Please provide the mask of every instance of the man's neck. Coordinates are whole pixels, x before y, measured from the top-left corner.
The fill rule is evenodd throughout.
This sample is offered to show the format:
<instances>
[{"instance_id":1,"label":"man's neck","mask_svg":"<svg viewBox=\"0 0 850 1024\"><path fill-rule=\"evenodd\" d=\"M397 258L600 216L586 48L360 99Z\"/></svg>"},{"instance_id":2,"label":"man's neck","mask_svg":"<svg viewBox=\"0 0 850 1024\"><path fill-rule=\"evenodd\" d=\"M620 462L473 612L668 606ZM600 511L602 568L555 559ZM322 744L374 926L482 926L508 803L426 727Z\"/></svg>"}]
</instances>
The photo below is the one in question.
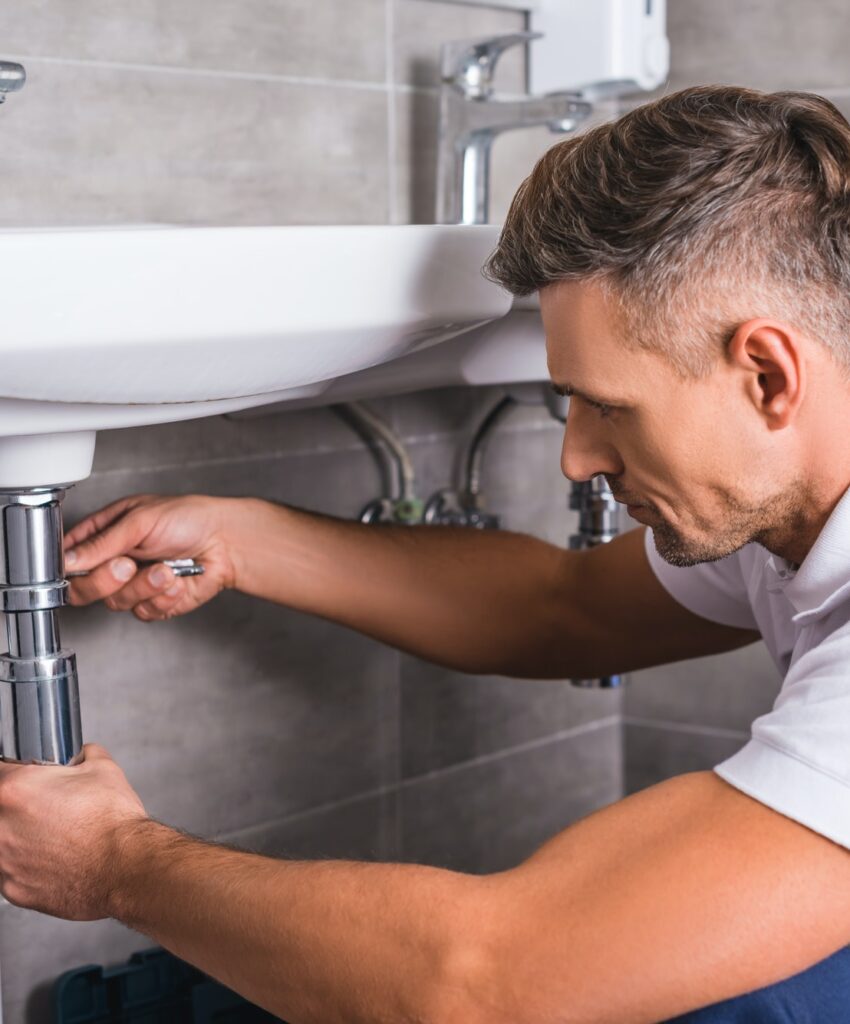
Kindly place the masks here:
<instances>
[{"instance_id":1,"label":"man's neck","mask_svg":"<svg viewBox=\"0 0 850 1024\"><path fill-rule=\"evenodd\" d=\"M795 566L800 566L818 538L830 516L850 485L850 478L833 484L820 490L817 495L810 491L806 493L806 499L801 507L788 519L780 525L766 531L758 539L759 543L773 554L778 556Z\"/></svg>"}]
</instances>

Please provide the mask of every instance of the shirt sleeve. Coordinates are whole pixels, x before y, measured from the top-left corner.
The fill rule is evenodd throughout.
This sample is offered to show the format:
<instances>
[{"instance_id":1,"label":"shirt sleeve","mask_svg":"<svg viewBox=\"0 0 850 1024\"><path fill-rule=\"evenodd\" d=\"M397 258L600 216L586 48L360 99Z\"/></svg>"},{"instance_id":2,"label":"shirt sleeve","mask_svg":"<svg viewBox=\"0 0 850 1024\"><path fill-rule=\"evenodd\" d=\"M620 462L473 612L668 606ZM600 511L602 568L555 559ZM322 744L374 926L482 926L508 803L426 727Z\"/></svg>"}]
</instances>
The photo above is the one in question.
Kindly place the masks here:
<instances>
[{"instance_id":1,"label":"shirt sleeve","mask_svg":"<svg viewBox=\"0 0 850 1024\"><path fill-rule=\"evenodd\" d=\"M760 802L850 850L850 658L850 622L801 655L790 668L773 710L753 722L751 739L742 749L714 769L721 778Z\"/></svg>"},{"instance_id":2,"label":"shirt sleeve","mask_svg":"<svg viewBox=\"0 0 850 1024\"><path fill-rule=\"evenodd\" d=\"M720 624L747 629L759 629L753 613L740 561L740 552L716 561L687 567L672 566L659 555L650 529L645 530L645 550L650 566L661 584L677 602L695 614Z\"/></svg>"}]
</instances>

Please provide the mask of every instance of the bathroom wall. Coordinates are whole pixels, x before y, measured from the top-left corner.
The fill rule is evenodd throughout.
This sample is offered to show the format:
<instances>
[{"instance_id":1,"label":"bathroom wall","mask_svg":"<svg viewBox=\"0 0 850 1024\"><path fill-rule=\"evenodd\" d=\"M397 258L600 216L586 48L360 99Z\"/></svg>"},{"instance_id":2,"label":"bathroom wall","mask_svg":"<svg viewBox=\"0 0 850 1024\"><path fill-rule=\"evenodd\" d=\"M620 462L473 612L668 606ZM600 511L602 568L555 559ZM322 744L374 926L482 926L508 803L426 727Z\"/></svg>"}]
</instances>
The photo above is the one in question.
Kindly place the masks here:
<instances>
[{"instance_id":1,"label":"bathroom wall","mask_svg":"<svg viewBox=\"0 0 850 1024\"><path fill-rule=\"evenodd\" d=\"M184 829L281 855L408 859L482 872L515 864L570 821L620 796L621 772L618 695L574 690L568 683L474 679L425 664L333 625L229 593L192 617L153 626L99 608L67 611L63 635L78 651L86 736L112 750L154 816ZM32 0L9 6L0 21L0 55L26 63L29 84L0 110L4 180L0 195L0 225L385 223L432 219L439 50L442 40L519 30L524 18L515 12L418 0L148 0L142 2ZM331 411L320 410L248 419L217 419L101 435L93 478L73 489L66 502L70 520L129 491L253 494L351 518L378 493L380 479L372 455ZM0 968L6 1024L48 1020L49 983L61 971L87 962L118 963L151 941L111 923L71 924L1 905ZM484 473L489 505L510 526L563 542L574 527L558 466L561 429L538 409L522 408L507 420L486 456ZM495 395L459 389L390 399L375 404L410 445L422 497L449 482L458 447ZM497 217L537 150L551 141L546 133L498 148ZM522 55L509 54L502 69L504 89L523 88Z\"/></svg>"},{"instance_id":2,"label":"bathroom wall","mask_svg":"<svg viewBox=\"0 0 850 1024\"><path fill-rule=\"evenodd\" d=\"M626 692L624 745L618 694L575 690L565 683L473 679L425 664L329 624L229 593L189 618L151 626L98 609L68 611L64 635L78 649L86 735L112 750L154 815L173 825L278 855L402 858L482 872L515 863L571 820L620 796L624 781L630 790L679 771L711 765L744 741L751 717L769 705L779 684L761 649L637 674ZM436 59L441 41L517 30L524 18L513 11L419 0L124 0L27 0L3 12L0 56L23 60L30 76L26 89L0 109L4 182L0 195L0 226L146 223L245 224L428 222L433 210L437 99ZM316 410L251 419L218 419L102 435L93 476L68 496L70 519L132 490L256 495L350 518L377 493L380 480L370 453L329 410ZM669 0L674 85L719 80L843 91L850 29L841 0L816 0L804 12L788 0ZM70 924L1 905L0 968L6 1024L48 1020L49 982L62 970L87 962L114 963L151 943L113 923ZM505 423L486 458L486 491L507 525L561 542L574 527L557 465L561 430L537 409L524 407ZM422 497L447 482L458 445L494 394L457 389L392 398L375 404L410 444ZM496 149L494 218L499 220L516 185L551 136L535 132L501 139ZM505 89L522 88L522 56L509 54L501 72Z\"/></svg>"}]
</instances>

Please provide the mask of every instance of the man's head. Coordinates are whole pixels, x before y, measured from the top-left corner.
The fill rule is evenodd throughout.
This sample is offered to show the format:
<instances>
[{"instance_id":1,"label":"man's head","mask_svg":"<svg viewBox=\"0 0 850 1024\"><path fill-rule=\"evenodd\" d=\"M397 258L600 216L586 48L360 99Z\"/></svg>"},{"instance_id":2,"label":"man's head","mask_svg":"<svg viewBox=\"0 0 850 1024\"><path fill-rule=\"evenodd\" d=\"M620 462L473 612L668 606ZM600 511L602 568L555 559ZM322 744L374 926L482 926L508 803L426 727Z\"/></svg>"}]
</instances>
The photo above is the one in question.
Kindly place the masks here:
<instances>
[{"instance_id":1,"label":"man's head","mask_svg":"<svg viewBox=\"0 0 850 1024\"><path fill-rule=\"evenodd\" d=\"M563 467L573 479L605 473L616 495L639 506L634 517L651 524L661 554L680 565L720 557L755 539L778 551L828 497L835 471L850 473L850 459L830 471L825 402L843 401L841 416L850 405L850 126L828 100L804 94L766 94L730 87L700 87L670 95L552 148L518 191L487 273L517 295L540 291L553 382L585 396L572 403ZM587 396L614 400L610 417L586 401Z\"/></svg>"}]
</instances>

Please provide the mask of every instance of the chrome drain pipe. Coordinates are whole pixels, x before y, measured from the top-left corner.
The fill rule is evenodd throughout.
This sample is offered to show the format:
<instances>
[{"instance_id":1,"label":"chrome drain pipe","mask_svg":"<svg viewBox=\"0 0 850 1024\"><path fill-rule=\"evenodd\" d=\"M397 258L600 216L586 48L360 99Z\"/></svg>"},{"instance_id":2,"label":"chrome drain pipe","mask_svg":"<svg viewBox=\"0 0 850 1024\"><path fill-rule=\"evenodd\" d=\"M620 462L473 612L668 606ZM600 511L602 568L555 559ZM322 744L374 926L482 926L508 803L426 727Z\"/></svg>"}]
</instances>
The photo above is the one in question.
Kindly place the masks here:
<instances>
[{"instance_id":1,"label":"chrome drain pipe","mask_svg":"<svg viewBox=\"0 0 850 1024\"><path fill-rule=\"evenodd\" d=\"M9 490L0 493L0 607L5 621L7 650L0 655L0 758L5 761L45 764L69 764L78 759L82 746L79 697L75 653L61 646L57 612L67 601L68 584L64 576L61 502L66 490L62 487Z\"/></svg>"},{"instance_id":2,"label":"chrome drain pipe","mask_svg":"<svg viewBox=\"0 0 850 1024\"><path fill-rule=\"evenodd\" d=\"M604 476L598 475L588 481L573 483L569 502L570 508L579 513L579 530L569 538L569 547L573 550L583 550L612 541L619 533L618 506ZM593 679L571 679L573 685L585 688L616 688L623 684L623 678L620 674Z\"/></svg>"}]
</instances>

